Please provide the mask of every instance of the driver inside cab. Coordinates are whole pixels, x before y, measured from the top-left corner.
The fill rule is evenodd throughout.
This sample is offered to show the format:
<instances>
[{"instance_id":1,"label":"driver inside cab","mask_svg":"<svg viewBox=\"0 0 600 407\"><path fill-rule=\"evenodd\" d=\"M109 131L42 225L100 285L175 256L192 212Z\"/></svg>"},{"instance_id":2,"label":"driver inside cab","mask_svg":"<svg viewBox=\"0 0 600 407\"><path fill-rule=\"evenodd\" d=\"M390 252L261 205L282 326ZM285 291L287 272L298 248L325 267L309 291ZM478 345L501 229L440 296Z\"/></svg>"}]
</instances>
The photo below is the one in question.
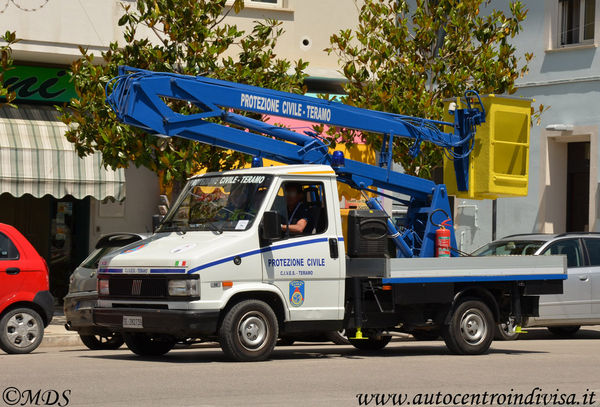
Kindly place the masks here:
<instances>
[{"instance_id":1,"label":"driver inside cab","mask_svg":"<svg viewBox=\"0 0 600 407\"><path fill-rule=\"evenodd\" d=\"M297 235L305 233L308 224L310 220L310 213L304 201L304 195L301 184L295 183L289 183L284 185L284 193L287 211L287 224L282 224L281 227L284 233L287 232L292 235Z\"/></svg>"}]
</instances>

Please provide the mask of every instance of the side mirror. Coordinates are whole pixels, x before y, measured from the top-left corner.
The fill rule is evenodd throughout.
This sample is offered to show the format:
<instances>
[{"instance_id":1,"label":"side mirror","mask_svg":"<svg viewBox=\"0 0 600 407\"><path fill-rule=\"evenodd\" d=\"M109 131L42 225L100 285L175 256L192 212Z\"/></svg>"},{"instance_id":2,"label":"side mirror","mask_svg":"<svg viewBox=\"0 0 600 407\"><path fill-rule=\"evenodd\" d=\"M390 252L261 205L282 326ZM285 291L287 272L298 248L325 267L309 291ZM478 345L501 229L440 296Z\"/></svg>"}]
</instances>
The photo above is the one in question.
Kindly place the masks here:
<instances>
[{"instance_id":1,"label":"side mirror","mask_svg":"<svg viewBox=\"0 0 600 407\"><path fill-rule=\"evenodd\" d=\"M278 212L274 211L266 211L263 216L261 237L265 240L270 241L277 240L283 238L284 234L281 227L283 221L281 216Z\"/></svg>"}]
</instances>

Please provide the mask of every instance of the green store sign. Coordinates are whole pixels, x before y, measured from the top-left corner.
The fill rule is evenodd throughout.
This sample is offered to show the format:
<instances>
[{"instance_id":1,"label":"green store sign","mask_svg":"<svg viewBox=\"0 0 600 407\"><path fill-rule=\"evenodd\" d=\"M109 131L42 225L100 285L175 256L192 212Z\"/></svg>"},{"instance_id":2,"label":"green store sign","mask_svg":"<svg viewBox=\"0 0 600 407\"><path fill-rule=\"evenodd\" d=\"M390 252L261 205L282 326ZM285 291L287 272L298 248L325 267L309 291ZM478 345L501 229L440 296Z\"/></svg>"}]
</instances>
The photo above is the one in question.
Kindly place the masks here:
<instances>
[{"instance_id":1,"label":"green store sign","mask_svg":"<svg viewBox=\"0 0 600 407\"><path fill-rule=\"evenodd\" d=\"M76 96L74 85L70 81L70 77L66 68L51 68L45 67L23 66L18 65L5 72L4 77L4 84L9 90L16 92L16 101L32 101L58 103L68 102Z\"/></svg>"}]
</instances>

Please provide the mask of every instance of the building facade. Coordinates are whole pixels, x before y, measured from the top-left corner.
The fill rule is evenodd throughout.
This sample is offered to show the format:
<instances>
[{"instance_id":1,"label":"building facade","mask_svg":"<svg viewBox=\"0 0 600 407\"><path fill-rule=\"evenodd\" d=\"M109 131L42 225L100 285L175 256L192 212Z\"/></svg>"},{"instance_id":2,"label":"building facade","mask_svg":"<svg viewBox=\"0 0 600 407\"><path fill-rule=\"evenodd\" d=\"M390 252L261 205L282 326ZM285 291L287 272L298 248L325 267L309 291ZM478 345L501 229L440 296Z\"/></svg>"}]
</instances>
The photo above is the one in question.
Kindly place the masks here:
<instances>
[{"instance_id":1,"label":"building facade","mask_svg":"<svg viewBox=\"0 0 600 407\"><path fill-rule=\"evenodd\" d=\"M32 243L49 264L51 291L59 300L66 292L70 273L87 255L101 234L121 231L150 232L152 227L152 215L157 212L159 188L157 176L149 171L133 167L114 171L104 168L99 154L83 158L78 157L73 146L63 137L67 128L59 119L55 106L67 103L77 94L67 74L70 63L80 56L79 45L97 53L106 50L109 43L120 36L116 22L123 11L120 1L15 0L7 3L0 15L0 24L3 30L15 31L20 41L13 46L14 69L5 73L5 84L15 91L17 108L6 107L0 108L0 221L17 227Z\"/></svg>"},{"instance_id":2,"label":"building facade","mask_svg":"<svg viewBox=\"0 0 600 407\"><path fill-rule=\"evenodd\" d=\"M529 165L529 188L527 197L498 199L495 223L491 201L473 201L457 199L455 205L457 239L460 249L469 252L493 239L513 234L534 232L559 233L574 231L600 231L600 172L598 163L600 151L598 136L600 125L600 57L598 50L600 35L600 2L595 0L525 0L524 5L529 11L522 30L514 41L518 53L522 59L527 51L535 55L529 66L529 73L517 82L519 89L515 95L535 99L534 107L545 106L538 125L535 119L531 128ZM506 1L492 1L493 8L506 8Z\"/></svg>"}]
</instances>

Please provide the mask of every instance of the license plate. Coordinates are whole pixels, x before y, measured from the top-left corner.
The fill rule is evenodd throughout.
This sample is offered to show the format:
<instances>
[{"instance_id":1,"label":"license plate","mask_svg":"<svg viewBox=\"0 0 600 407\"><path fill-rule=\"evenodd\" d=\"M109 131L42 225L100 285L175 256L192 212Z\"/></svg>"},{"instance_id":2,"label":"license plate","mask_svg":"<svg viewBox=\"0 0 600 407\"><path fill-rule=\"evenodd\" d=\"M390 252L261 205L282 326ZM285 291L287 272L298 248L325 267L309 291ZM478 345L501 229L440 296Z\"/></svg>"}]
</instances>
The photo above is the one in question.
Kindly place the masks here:
<instances>
[{"instance_id":1,"label":"license plate","mask_svg":"<svg viewBox=\"0 0 600 407\"><path fill-rule=\"evenodd\" d=\"M122 324L123 328L143 328L142 320L142 316L123 316L123 322Z\"/></svg>"}]
</instances>

